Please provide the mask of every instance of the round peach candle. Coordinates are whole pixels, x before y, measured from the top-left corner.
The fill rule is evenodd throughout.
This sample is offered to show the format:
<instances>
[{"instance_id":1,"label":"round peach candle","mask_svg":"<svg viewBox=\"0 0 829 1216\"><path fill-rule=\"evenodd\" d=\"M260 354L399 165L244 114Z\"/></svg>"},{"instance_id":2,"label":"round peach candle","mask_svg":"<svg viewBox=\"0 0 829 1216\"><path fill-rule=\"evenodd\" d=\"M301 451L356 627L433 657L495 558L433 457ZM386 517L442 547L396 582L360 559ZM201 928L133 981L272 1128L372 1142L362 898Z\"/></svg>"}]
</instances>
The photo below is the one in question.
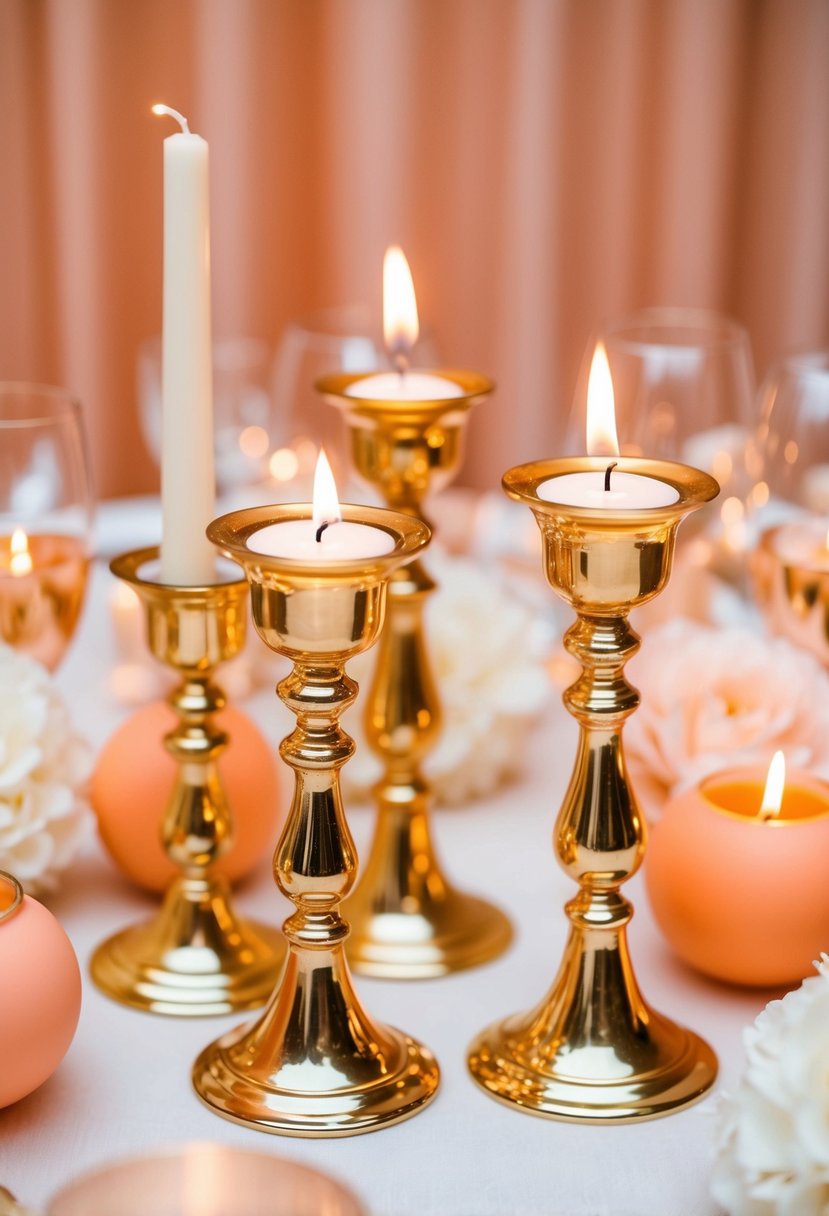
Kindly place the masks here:
<instances>
[{"instance_id":1,"label":"round peach candle","mask_svg":"<svg viewBox=\"0 0 829 1216\"><path fill-rule=\"evenodd\" d=\"M778 815L761 812L766 774L760 766L715 774L669 802L652 833L644 869L646 887L656 922L679 957L699 970L723 981L752 986L790 984L813 973L813 961L829 948L829 885L825 876L829 844L829 785L804 772L792 772L787 779Z\"/></svg>"}]
</instances>

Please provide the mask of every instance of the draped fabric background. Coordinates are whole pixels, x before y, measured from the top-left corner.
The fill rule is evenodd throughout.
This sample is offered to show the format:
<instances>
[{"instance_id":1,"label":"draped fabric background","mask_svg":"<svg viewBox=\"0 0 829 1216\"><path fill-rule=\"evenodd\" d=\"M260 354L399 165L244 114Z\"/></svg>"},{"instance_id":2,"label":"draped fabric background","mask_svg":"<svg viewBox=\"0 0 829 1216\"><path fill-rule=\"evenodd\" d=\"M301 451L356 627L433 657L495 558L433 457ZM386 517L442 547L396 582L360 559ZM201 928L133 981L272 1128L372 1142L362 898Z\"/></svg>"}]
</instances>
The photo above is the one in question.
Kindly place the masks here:
<instances>
[{"instance_id":1,"label":"draped fabric background","mask_svg":"<svg viewBox=\"0 0 829 1216\"><path fill-rule=\"evenodd\" d=\"M155 488L158 475L140 440L135 389L136 346L161 328L162 139L172 128L149 113L158 99L182 110L211 145L214 336L254 335L275 343L288 320L327 305L365 301L379 312L380 266L386 244L402 243L413 268L420 306L450 363L491 373L500 389L471 425L465 483L493 487L509 463L555 453L590 330L605 317L650 304L700 305L729 312L749 326L759 371L784 348L829 345L829 2L825 0L0 0L0 377L66 383L87 407L99 494L110 495Z\"/></svg>"}]
</instances>

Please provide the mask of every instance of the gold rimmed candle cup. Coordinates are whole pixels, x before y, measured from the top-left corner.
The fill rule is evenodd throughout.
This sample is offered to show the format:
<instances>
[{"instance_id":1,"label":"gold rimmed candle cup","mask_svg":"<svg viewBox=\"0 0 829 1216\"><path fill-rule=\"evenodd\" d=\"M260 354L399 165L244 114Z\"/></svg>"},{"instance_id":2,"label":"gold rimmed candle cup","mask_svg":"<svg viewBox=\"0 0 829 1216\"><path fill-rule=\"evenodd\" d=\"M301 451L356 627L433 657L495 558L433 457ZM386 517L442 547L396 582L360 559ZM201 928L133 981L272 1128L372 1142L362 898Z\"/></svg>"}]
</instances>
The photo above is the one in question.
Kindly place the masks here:
<instances>
[{"instance_id":1,"label":"gold rimmed candle cup","mask_svg":"<svg viewBox=\"0 0 829 1216\"><path fill-rule=\"evenodd\" d=\"M586 457L535 462L509 470L502 481L507 495L530 506L541 531L545 574L552 588L576 610L577 618L565 635L565 647L582 665L582 674L564 694L564 703L581 728L574 769L555 825L554 840L559 863L580 888L566 906L571 928L559 972L550 990L537 1007L489 1026L471 1044L468 1061L473 1078L493 1097L533 1114L573 1121L608 1123L636 1121L669 1113L701 1098L714 1082L717 1066L714 1052L701 1038L648 1007L635 979L625 932L634 910L619 888L643 863L647 830L626 773L622 743L622 726L639 702L638 692L624 679L624 665L641 644L626 619L630 610L658 595L669 579L677 527L684 517L717 496L718 484L703 472L670 462L617 458L617 471L663 483L669 503L648 507L586 507L555 502L555 478L584 473L604 475L609 459Z\"/></svg>"},{"instance_id":2,"label":"gold rimmed candle cup","mask_svg":"<svg viewBox=\"0 0 829 1216\"><path fill-rule=\"evenodd\" d=\"M288 950L285 969L261 1018L209 1044L193 1067L193 1083L201 1100L218 1114L249 1127L279 1134L318 1137L346 1136L370 1131L413 1116L435 1096L440 1071L430 1051L405 1033L371 1020L354 991L344 949L350 929L339 908L356 879L357 858L341 799L339 773L355 746L338 722L341 714L356 699L357 687L344 671L346 661L374 644L383 624L388 579L426 546L430 531L421 521L378 508L342 506L343 521L386 539L385 552L324 561L257 551L258 533L283 534L307 526L313 548L315 526L308 503L245 509L222 517L211 524L207 534L220 551L243 566L250 584L254 625L268 648L292 660L293 670L276 688L280 699L296 716L296 728L280 745L280 754L295 776L294 797L274 858L275 882L296 908L283 927Z\"/></svg>"},{"instance_id":3,"label":"gold rimmed candle cup","mask_svg":"<svg viewBox=\"0 0 829 1216\"><path fill-rule=\"evenodd\" d=\"M281 936L272 928L243 920L234 912L228 880L213 872L213 865L232 844L232 815L217 769L217 758L233 741L215 725L214 716L225 704L224 694L213 678L215 667L239 655L245 641L248 587L231 566L222 580L206 586L175 586L158 581L158 549L135 550L113 559L111 571L137 592L146 614L148 645L154 657L174 670L181 680L168 699L180 721L163 742L178 766L175 780L160 830L167 855L181 871L168 888L161 910L153 920L124 929L98 946L91 960L91 974L97 986L114 1000L138 1009L174 1016L216 1015L260 1006L267 1000L285 953Z\"/></svg>"},{"instance_id":4,"label":"gold rimmed candle cup","mask_svg":"<svg viewBox=\"0 0 829 1216\"><path fill-rule=\"evenodd\" d=\"M387 621L380 643L373 682L366 698L365 721L368 744L383 764L384 774L374 789L378 816L373 840L360 882L345 907L353 930L348 952L355 969L374 977L416 979L442 975L491 960L510 944L512 929L504 913L489 902L457 889L445 874L433 841L430 813L432 794L421 766L438 741L442 726L439 695L431 672L423 625L425 603L435 584L419 561L392 574ZM350 438L351 459L358 475L381 493L389 507L423 519L423 498L450 483L462 460L464 431L469 411L486 399L494 387L489 379L472 371L410 372L439 395L447 384L456 394L425 400L399 400L360 396L373 377L339 374L320 379L316 388L343 413Z\"/></svg>"}]
</instances>

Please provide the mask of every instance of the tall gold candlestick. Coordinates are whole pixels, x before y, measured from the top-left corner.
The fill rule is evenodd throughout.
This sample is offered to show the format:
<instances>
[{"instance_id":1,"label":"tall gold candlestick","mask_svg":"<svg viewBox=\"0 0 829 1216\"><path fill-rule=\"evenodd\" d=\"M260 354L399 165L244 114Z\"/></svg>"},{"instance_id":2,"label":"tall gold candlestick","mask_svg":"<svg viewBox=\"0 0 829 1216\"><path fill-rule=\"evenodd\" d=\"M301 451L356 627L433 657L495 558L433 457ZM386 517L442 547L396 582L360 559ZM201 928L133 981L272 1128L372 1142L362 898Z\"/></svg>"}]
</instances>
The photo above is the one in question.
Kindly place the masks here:
<instances>
[{"instance_id":1,"label":"tall gold candlestick","mask_svg":"<svg viewBox=\"0 0 829 1216\"><path fill-rule=\"evenodd\" d=\"M342 507L343 519L383 530L394 540L392 550L379 556L328 561L270 556L254 550L256 531L274 525L310 521L310 507L290 505L248 509L227 515L209 525L208 535L221 551L244 567L251 585L253 616L258 633L271 649L293 660L293 672L278 685L278 695L297 718L295 731L280 744L281 756L295 774L295 796L273 861L276 884L297 908L283 927L289 950L285 970L262 1017L207 1046L193 1066L193 1084L204 1103L222 1116L261 1130L289 1135L342 1136L364 1132L411 1117L435 1096L440 1071L429 1050L401 1031L373 1022L354 992L344 950L350 927L340 914L340 903L354 884L357 862L340 795L339 770L355 750L353 742L338 724L341 713L356 699L357 685L344 672L345 661L374 644L383 622L389 576L426 545L430 531L421 521L380 509Z\"/></svg>"},{"instance_id":2,"label":"tall gold candlestick","mask_svg":"<svg viewBox=\"0 0 829 1216\"><path fill-rule=\"evenodd\" d=\"M623 668L640 643L627 621L629 610L659 594L669 577L677 528L683 517L717 495L717 483L702 472L668 462L619 459L617 469L664 482L678 492L676 503L644 509L609 509L566 506L539 497L539 487L560 475L605 469L608 460L589 457L538 462L511 469L503 479L507 494L531 507L542 533L545 573L552 588L576 609L577 619L565 636L565 646L582 665L582 674L564 694L565 706L579 723L580 734L574 770L555 827L555 846L562 869L580 885L577 894L566 906L571 932L557 978L538 1007L489 1026L472 1044L468 1063L473 1076L493 1097L537 1115L576 1121L625 1122L663 1115L702 1097L716 1077L716 1059L710 1047L695 1034L651 1010L639 991L628 950L625 930L634 910L619 888L639 868L645 852L646 828L625 771L621 727L640 701L637 691L624 679Z\"/></svg>"},{"instance_id":3,"label":"tall gold candlestick","mask_svg":"<svg viewBox=\"0 0 829 1216\"><path fill-rule=\"evenodd\" d=\"M178 765L176 778L163 820L162 839L168 856L183 872L171 882L158 917L121 931L98 946L91 961L92 978L101 990L120 1002L139 1009L176 1016L214 1015L256 1007L266 1000L284 956L282 937L273 929L239 919L233 909L228 881L212 872L213 863L231 846L232 818L215 764L229 738L213 724L213 715L225 705L224 694L212 679L215 666L236 656L245 644L247 583L239 577L200 588L162 584L149 577L159 550L145 549L123 554L111 562L112 572L136 590L146 611L148 641L153 655L183 677L169 699L180 721L164 743Z\"/></svg>"},{"instance_id":4,"label":"tall gold candlestick","mask_svg":"<svg viewBox=\"0 0 829 1216\"><path fill-rule=\"evenodd\" d=\"M418 561L392 575L386 627L381 638L375 675L366 703L366 731L369 744L382 761L384 774L374 790L378 809L376 829L363 876L345 908L353 929L348 952L355 969L369 975L399 979L437 976L488 961L504 951L512 938L508 918L490 903L456 889L444 873L433 842L430 819L431 791L420 767L440 736L441 707L430 668L423 630L423 611L435 584ZM344 414L350 433L352 461L359 475L381 492L390 507L423 519L422 502L427 492L448 485L460 465L464 427L469 410L492 391L489 379L469 372L439 372L439 376L456 384L462 395L445 400L401 401L363 399L348 392L361 376L333 374L318 381L318 390Z\"/></svg>"}]
</instances>

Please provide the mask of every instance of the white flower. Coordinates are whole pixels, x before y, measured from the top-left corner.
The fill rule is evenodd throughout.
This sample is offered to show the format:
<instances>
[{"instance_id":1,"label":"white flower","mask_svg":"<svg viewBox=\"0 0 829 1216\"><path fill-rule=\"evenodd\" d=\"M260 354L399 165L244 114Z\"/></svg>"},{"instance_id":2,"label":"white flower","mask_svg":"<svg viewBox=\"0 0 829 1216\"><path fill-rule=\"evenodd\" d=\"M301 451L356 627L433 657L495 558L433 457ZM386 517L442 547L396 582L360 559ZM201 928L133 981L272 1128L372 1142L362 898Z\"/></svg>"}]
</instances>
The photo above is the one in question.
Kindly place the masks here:
<instances>
[{"instance_id":1,"label":"white flower","mask_svg":"<svg viewBox=\"0 0 829 1216\"><path fill-rule=\"evenodd\" d=\"M769 1004L743 1036L748 1060L736 1092L721 1102L712 1192L732 1216L825 1216L829 1211L829 1035L829 959L824 953L816 976L805 980L800 988Z\"/></svg>"},{"instance_id":2,"label":"white flower","mask_svg":"<svg viewBox=\"0 0 829 1216\"><path fill-rule=\"evenodd\" d=\"M625 728L625 747L634 787L649 817L656 817L667 797L724 768L768 763L775 749L783 748L788 765L829 775L829 678L815 658L782 639L767 639L741 628L712 628L680 618L646 635L642 649L627 666L630 679L642 694L641 704Z\"/></svg>"},{"instance_id":3,"label":"white flower","mask_svg":"<svg viewBox=\"0 0 829 1216\"><path fill-rule=\"evenodd\" d=\"M47 671L34 660L0 644L0 778L0 868L14 874L28 892L55 885L55 875L69 863L91 830L93 815L78 792L88 778L91 766L90 748L72 731L68 712Z\"/></svg>"},{"instance_id":4,"label":"white flower","mask_svg":"<svg viewBox=\"0 0 829 1216\"><path fill-rule=\"evenodd\" d=\"M422 765L438 802L458 804L484 795L520 772L531 728L554 691L544 664L551 645L550 621L516 596L515 589L502 587L498 573L471 560L438 552L429 558L439 589L427 600L426 623L428 657L443 712L443 731L434 750ZM358 741L357 753L342 772L343 784L351 797L365 798L382 772L380 762L366 744L361 720L376 659L377 647L348 664L348 671L362 688L355 709L344 716L343 726Z\"/></svg>"}]
</instances>

